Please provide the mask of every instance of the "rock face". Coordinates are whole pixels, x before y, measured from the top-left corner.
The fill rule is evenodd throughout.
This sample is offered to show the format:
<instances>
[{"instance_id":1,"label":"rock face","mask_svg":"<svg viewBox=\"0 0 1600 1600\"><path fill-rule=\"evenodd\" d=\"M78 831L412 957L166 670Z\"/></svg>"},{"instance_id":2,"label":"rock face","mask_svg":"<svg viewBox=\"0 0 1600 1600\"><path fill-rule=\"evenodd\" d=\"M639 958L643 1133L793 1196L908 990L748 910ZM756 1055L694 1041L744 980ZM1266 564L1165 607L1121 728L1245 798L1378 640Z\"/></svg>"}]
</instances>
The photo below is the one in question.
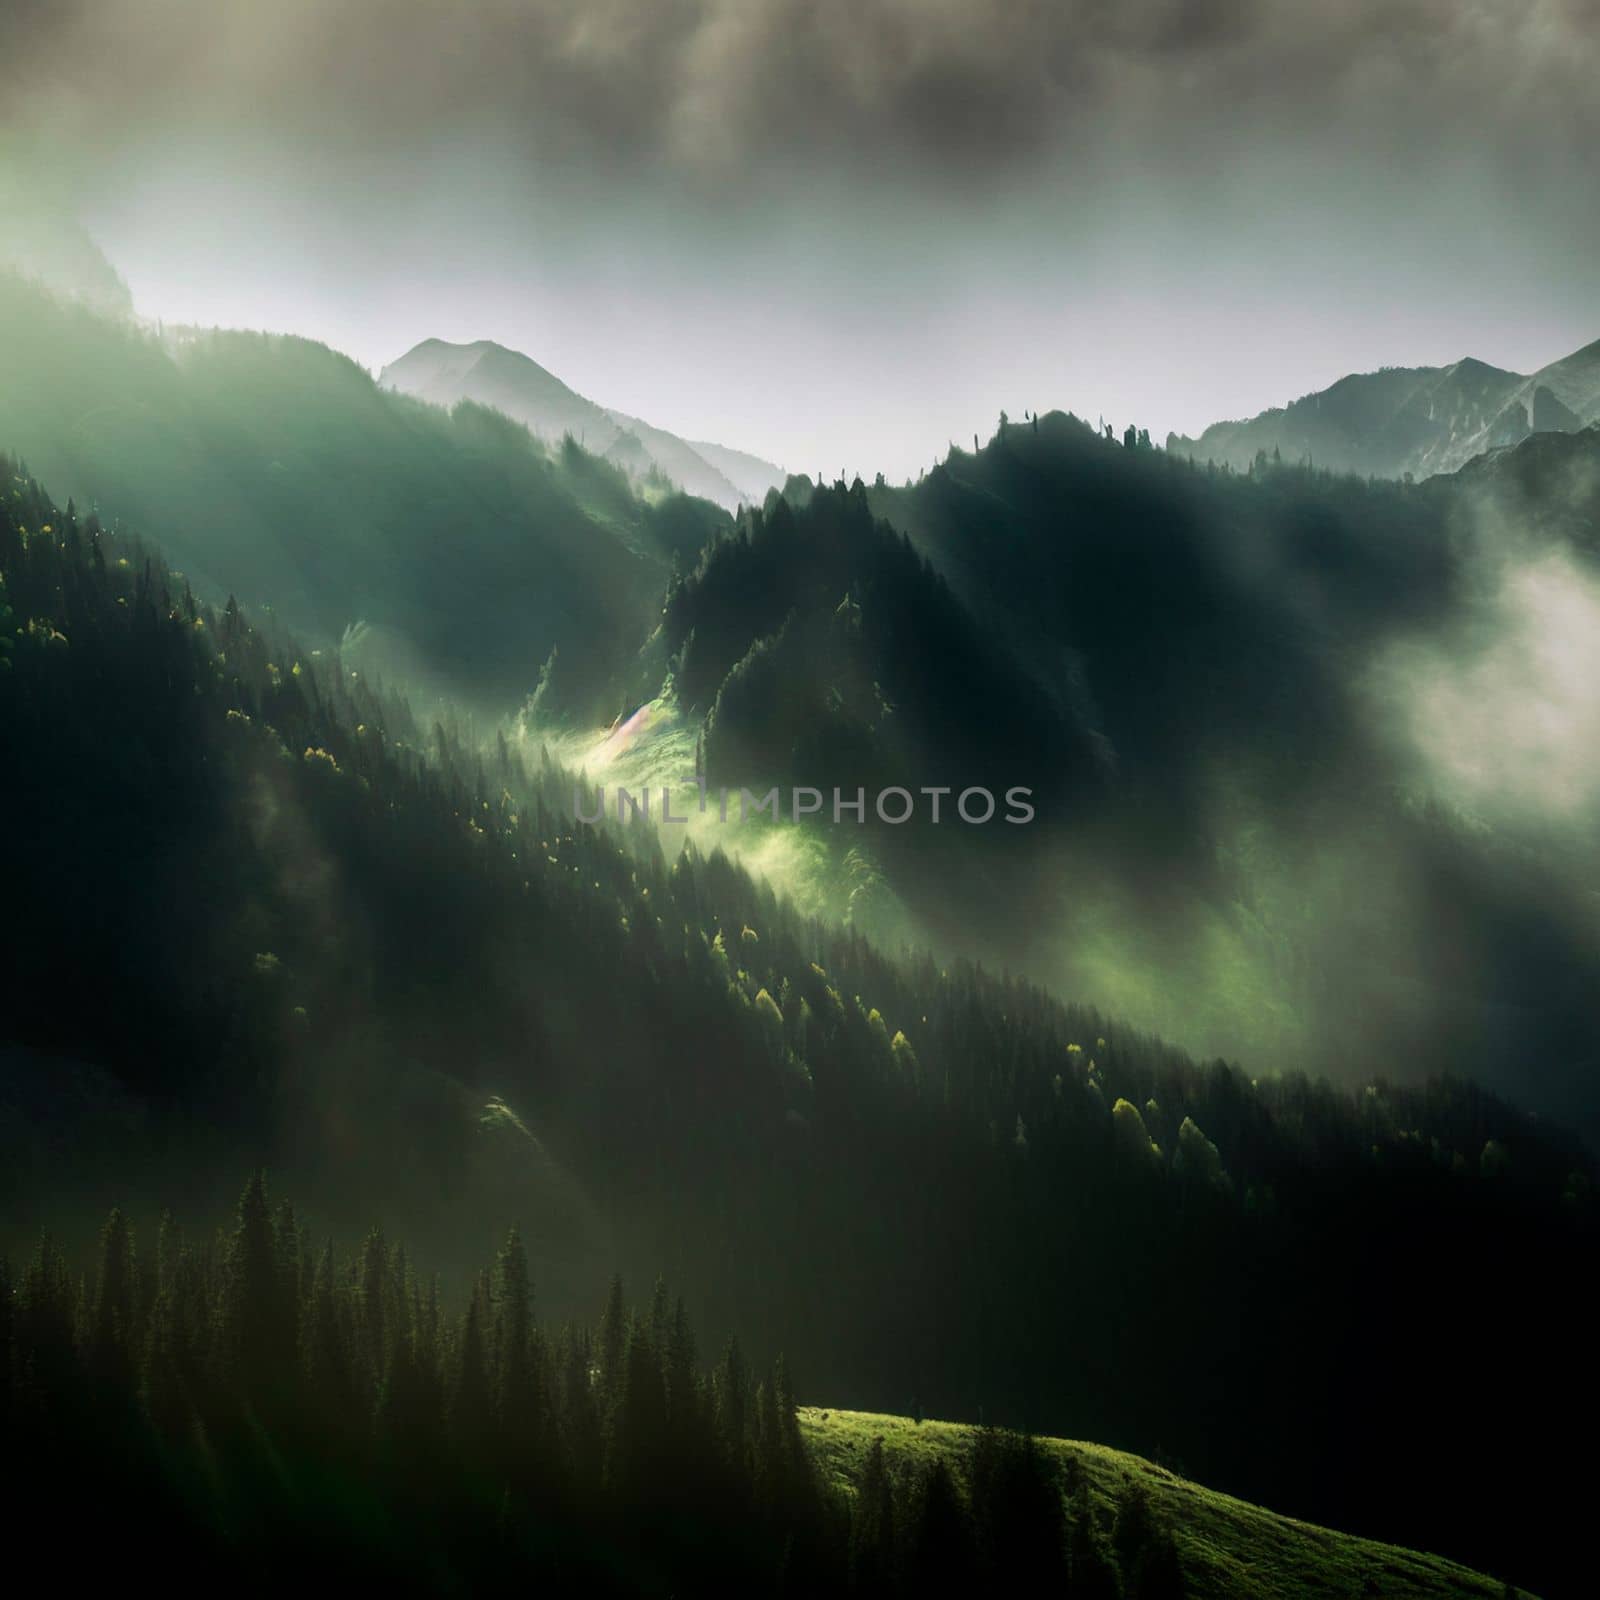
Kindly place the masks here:
<instances>
[{"instance_id":1,"label":"rock face","mask_svg":"<svg viewBox=\"0 0 1600 1600\"><path fill-rule=\"evenodd\" d=\"M1334 469L1381 477L1422 476L1454 471L1482 452L1515 444L1535 432L1574 432L1600 419L1600 340L1530 375L1506 371L1469 357L1443 368L1395 368L1346 377L1328 388L1244 421L1216 423L1197 438L1168 434L1168 451L1243 468L1261 451Z\"/></svg>"},{"instance_id":2,"label":"rock face","mask_svg":"<svg viewBox=\"0 0 1600 1600\"><path fill-rule=\"evenodd\" d=\"M761 504L769 490L783 484L783 470L760 458L713 444L692 444L641 419L610 410L581 395L525 355L486 340L462 345L427 339L380 373L381 385L448 408L465 399L493 407L520 422L547 442L557 442L568 433L595 454L605 455L636 480L656 471L686 492L734 509L740 504Z\"/></svg>"}]
</instances>

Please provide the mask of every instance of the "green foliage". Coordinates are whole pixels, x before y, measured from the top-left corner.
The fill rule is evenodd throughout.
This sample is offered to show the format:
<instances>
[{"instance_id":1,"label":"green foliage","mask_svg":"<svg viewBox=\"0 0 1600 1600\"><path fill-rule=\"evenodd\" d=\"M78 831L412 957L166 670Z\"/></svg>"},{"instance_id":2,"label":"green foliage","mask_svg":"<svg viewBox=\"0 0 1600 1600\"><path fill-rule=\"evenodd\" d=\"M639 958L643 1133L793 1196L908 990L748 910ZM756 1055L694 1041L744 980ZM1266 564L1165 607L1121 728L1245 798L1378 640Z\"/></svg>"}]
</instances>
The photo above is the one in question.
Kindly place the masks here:
<instances>
[{"instance_id":1,"label":"green foliage","mask_svg":"<svg viewBox=\"0 0 1600 1600\"><path fill-rule=\"evenodd\" d=\"M1039 1521L1010 1530L1010 1542L1042 1538L1052 1517L1061 1536L1068 1576L1055 1591L1079 1600L1122 1600L1180 1594L1191 1600L1325 1600L1325 1596L1378 1593L1391 1600L1499 1600L1504 1586L1448 1560L1307 1524L1206 1488L1147 1460L1099 1445L996 1434L980 1428L870 1413L807 1408L801 1412L802 1432L825 1480L854 1493L857 1519L865 1515L862 1502L880 1470L891 1483L911 1483L909 1536L903 1540L907 1593L961 1592L960 1582L942 1583L944 1571L969 1584L979 1549L1000 1549L1004 1526L1020 1507L997 1508L1002 1524L984 1528L977 1511L984 1493L971 1471L1014 1474L1019 1490L1033 1499ZM1051 1506L1038 1491L1052 1481L1060 1501Z\"/></svg>"},{"instance_id":2,"label":"green foliage","mask_svg":"<svg viewBox=\"0 0 1600 1600\"><path fill-rule=\"evenodd\" d=\"M361 367L311 340L195 329L164 339L55 299L43 289L0 270L0 444L25 456L40 475L86 502L114 506L130 524L160 535L166 554L217 599L230 589L331 643L358 617L370 626L374 659L415 670L474 701L509 710L534 690L537 662L561 648L560 693L546 689L546 710L611 715L615 676L648 630L672 559L691 560L727 514L675 495L654 506L636 498L621 474L573 445L551 454L504 416L467 403L449 413L380 389Z\"/></svg>"},{"instance_id":3,"label":"green foliage","mask_svg":"<svg viewBox=\"0 0 1600 1600\"><path fill-rule=\"evenodd\" d=\"M1027 748L1035 782L1091 776L1094 760L1086 737L983 631L906 539L873 516L861 483L818 490L798 506L779 498L707 546L697 566L669 591L661 629L665 647L682 655L674 686L682 703L705 714L705 772L714 783L817 784L821 773L847 793L899 784L915 790L931 770L947 771L1002 794L1017 778L1016 753ZM864 827L892 847L899 830L879 824L869 805Z\"/></svg>"},{"instance_id":4,"label":"green foliage","mask_svg":"<svg viewBox=\"0 0 1600 1600\"><path fill-rule=\"evenodd\" d=\"M753 1353L785 1347L847 1395L919 1393L930 1412L967 1409L1166 1445L1213 1479L1539 1578L1540 1550L1559 1569L1578 1517L1573 1483L1542 1467L1507 1480L1477 1468L1483 1452L1550 1444L1593 1410L1586 1390L1557 1421L1515 1403L1522 1369L1584 1371L1584 1263L1596 1248L1592 1160L1576 1142L1457 1079L1354 1095L1322 1082L1204 1062L970 962L887 958L858 933L803 918L718 853L665 860L650 833L575 826L569 775L512 747L481 752L463 724L419 719L402 700L232 606L208 608L128 537L63 516L32 482L0 474L0 569L9 605L35 631L0 682L8 918L27 931L0 965L0 1000L27 1118L86 1060L144 1117L182 1171L185 1127L205 1129L194 1170L211 1171L218 1139L319 1171L412 1216L498 1204L506 1174L561 1202L518 1212L553 1237L582 1236L581 1193L600 1197L628 1260L670 1260L720 1336L737 1325ZM464 1439L494 1438L502 1405L563 1410L581 1478L604 1470L626 1387L631 1328L619 1310L591 1350L572 1340L537 1358L510 1403L494 1379L515 1273L493 1273L457 1319L426 1316L385 1241L371 1241L359 1344L341 1265L319 1239L278 1260L293 1229L250 1200L210 1267L201 1245L169 1239L158 1264L159 1329L142 1381L150 1414L171 1420L218 1359L264 1405L293 1361L328 1425L366 1439L381 1400L390 1433L421 1406ZM735 1435L774 1482L794 1463L779 1407L728 1371L699 1410L667 1382L667 1432L704 1414L745 1416ZM1437 1412L1403 1454L1370 1446L1414 1400L1409 1368L1363 1335L1371 1305L1383 1304L1396 1346L1429 1350L1433 1383L1481 1403ZM1233 1181L1232 1193L1155 1161L1137 1107L1155 1099L1167 1128L1192 1123ZM1491 1308L1463 1321L1439 1280L1494 1282ZM42 1195L70 1180L48 1153L5 1171ZM1510 1156L1493 1184L1470 1175L1490 1139ZM1230 1426L1217 1427L1214 1393L1194 1372L1228 1386ZM301 1313L292 1336L277 1323L294 1278ZM39 1288L28 1317L72 1302ZM118 1148L133 1163L148 1148L135 1131ZM491 1096L518 1109L480 1125Z\"/></svg>"},{"instance_id":5,"label":"green foliage","mask_svg":"<svg viewBox=\"0 0 1600 1600\"><path fill-rule=\"evenodd\" d=\"M897 840L890 876L941 948L972 950L1210 1051L1342 1077L1353 1060L1403 1061L1412 1077L1455 1072L1544 1105L1595 1138L1595 1109L1584 1062L1592 1023L1577 999L1600 986L1592 923L1596 855L1592 806L1569 815L1540 782L1546 759L1593 782L1575 725L1556 756L1528 758L1552 739L1547 693L1479 652L1502 631L1483 599L1512 559L1562 571L1563 604L1586 605L1600 506L1600 433L1543 434L1414 487L1263 460L1255 474L1202 471L1180 454L1115 446L1075 418L1055 412L948 461L913 486L867 490L869 515L905 537L1023 678L1047 690L1070 725L1089 730L1096 762L1052 764L1057 734L1005 726L1008 699L975 710L952 698L950 723L993 715L1000 765L1038 776L1039 819L1026 829L940 830ZM1507 679L1500 706L1466 728L1444 727L1418 647L1447 683ZM792 577L744 608L764 635L806 589ZM1456 768L1525 778L1517 805L1460 776ZM920 765L921 781L953 765L940 738ZM1483 750L1519 750L1519 759L1484 764ZM927 664L930 684L966 670ZM1027 848L1004 854L1008 834L1026 834ZM1529 637L1548 637L1554 622L1539 615ZM1397 739L1397 712L1421 749ZM963 836L981 871L953 847Z\"/></svg>"},{"instance_id":6,"label":"green foliage","mask_svg":"<svg viewBox=\"0 0 1600 1600\"><path fill-rule=\"evenodd\" d=\"M1119 1097L1111 1107L1112 1124L1118 1145L1132 1163L1157 1166L1162 1160L1162 1151L1149 1136L1142 1116L1137 1107L1125 1098Z\"/></svg>"},{"instance_id":7,"label":"green foliage","mask_svg":"<svg viewBox=\"0 0 1600 1600\"><path fill-rule=\"evenodd\" d=\"M1207 1138L1190 1116L1185 1118L1180 1127L1173 1162L1174 1171L1188 1183L1225 1192L1232 1188L1231 1180L1224 1169L1218 1147Z\"/></svg>"},{"instance_id":8,"label":"green foliage","mask_svg":"<svg viewBox=\"0 0 1600 1600\"><path fill-rule=\"evenodd\" d=\"M306 1561L405 1592L444 1592L521 1579L628 1595L688 1585L701 1592L770 1592L781 1566L799 1593L823 1593L847 1574L850 1523L825 1516L781 1361L763 1385L764 1410L706 1409L684 1308L630 1319L624 1373L594 1473L587 1464L595 1380L580 1361L587 1333L563 1328L557 1347L581 1355L561 1385L545 1386L545 1335L532 1318L527 1258L515 1229L474 1286L458 1324L442 1334L405 1255L374 1228L356 1252L340 1261L329 1244L314 1278L301 1282L301 1235L284 1207L274 1229L261 1175L248 1183L222 1254L187 1250L166 1218L153 1286L138 1269L130 1226L120 1210L106 1220L93 1288L74 1286L59 1252L44 1239L15 1292L0 1269L0 1413L8 1422L5 1450L18 1475L10 1509L32 1521L76 1490L95 1493L98 1538L73 1556L79 1574L125 1572L128 1560L160 1560L177 1582L230 1570L253 1593L303 1577ZM333 1406L329 1376L335 1369L354 1378Z\"/></svg>"}]
</instances>

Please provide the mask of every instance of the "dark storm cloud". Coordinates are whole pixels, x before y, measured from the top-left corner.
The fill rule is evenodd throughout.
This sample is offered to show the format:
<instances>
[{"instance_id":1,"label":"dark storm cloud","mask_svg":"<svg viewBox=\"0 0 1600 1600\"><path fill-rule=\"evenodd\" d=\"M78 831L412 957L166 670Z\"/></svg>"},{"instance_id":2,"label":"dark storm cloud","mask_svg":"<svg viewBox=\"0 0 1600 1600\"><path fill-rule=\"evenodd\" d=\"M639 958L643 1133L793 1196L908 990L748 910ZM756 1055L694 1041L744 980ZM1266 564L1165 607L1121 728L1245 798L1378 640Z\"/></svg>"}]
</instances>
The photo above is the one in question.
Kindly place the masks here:
<instances>
[{"instance_id":1,"label":"dark storm cloud","mask_svg":"<svg viewBox=\"0 0 1600 1600\"><path fill-rule=\"evenodd\" d=\"M1593 149L1600 64L1598 0L1544 0L1517 6L1444 0L1355 0L1318 6L1249 0L914 0L343 0L223 0L8 0L0 27L6 123L32 150L89 163L117 142L220 131L312 141L358 154L376 141L398 154L448 136L493 137L526 162L555 170L592 163L680 177L711 192L743 189L848 160L860 176L950 177L1166 153L1174 163L1263 137L1315 145L1327 139L1450 157L1467 140L1481 159L1550 162Z\"/></svg>"},{"instance_id":2,"label":"dark storm cloud","mask_svg":"<svg viewBox=\"0 0 1600 1600\"><path fill-rule=\"evenodd\" d=\"M1479 356L1527 371L1594 338L1600 226L1593 169L1600 133L1600 0L456 0L0 0L0 207L9 180L79 214L149 315L290 329L326 339L376 367L423 337L495 338L539 355L575 385L635 414L816 469L912 472L1007 409L1054 404L1189 433L1326 385L1348 370ZM784 378L750 394L755 351L782 352Z\"/></svg>"}]
</instances>

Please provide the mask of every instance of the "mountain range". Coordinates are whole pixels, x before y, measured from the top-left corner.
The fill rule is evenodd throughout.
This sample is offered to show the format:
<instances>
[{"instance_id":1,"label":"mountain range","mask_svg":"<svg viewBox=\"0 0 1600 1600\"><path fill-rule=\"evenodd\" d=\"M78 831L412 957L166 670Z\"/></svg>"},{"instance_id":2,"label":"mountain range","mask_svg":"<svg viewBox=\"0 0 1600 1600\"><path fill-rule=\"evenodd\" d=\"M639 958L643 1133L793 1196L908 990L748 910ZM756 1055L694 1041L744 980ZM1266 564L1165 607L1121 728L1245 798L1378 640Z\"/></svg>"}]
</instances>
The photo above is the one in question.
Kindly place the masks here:
<instances>
[{"instance_id":1,"label":"mountain range","mask_svg":"<svg viewBox=\"0 0 1600 1600\"><path fill-rule=\"evenodd\" d=\"M547 448L519 424L477 403L445 411L381 388L360 365L315 342L283 336L171 328L161 334L0 269L0 437L65 496L159 536L162 548L204 597L266 607L321 648L362 638L363 670L402 671L407 683L436 682L468 704L485 697L501 708L534 692L545 659L558 649L569 690L597 646L611 657L629 648L659 609L659 591L675 561L689 565L727 514L707 501L661 492L638 495L623 471L576 446ZM583 714L610 717L614 706L585 707Z\"/></svg>"},{"instance_id":2,"label":"mountain range","mask_svg":"<svg viewBox=\"0 0 1600 1600\"><path fill-rule=\"evenodd\" d=\"M135 539L54 501L13 462L0 465L0 737L8 923L22 936L0 964L0 1251L54 1233L111 1185L144 1237L171 1194L213 1212L214 1175L247 1161L299 1177L314 1235L260 1183L224 1255L158 1227L149 1284L120 1269L122 1223L82 1292L47 1240L1 1301L10 1318L9 1416L114 1466L104 1440L133 1383L209 1451L218 1433L189 1425L239 1391L282 1405L285 1424L242 1413L270 1459L249 1481L306 1481L276 1443L299 1417L370 1459L405 1396L406 1436L449 1470L476 1433L533 1442L556 1467L591 1416L602 1448L647 1436L627 1419L662 1388L648 1379L663 1348L685 1374L693 1350L665 1289L626 1322L619 1283L597 1336L530 1390L570 1407L554 1424L496 1434L483 1348L501 1359L522 1256L537 1262L539 1304L551 1329L600 1299L608 1273L649 1284L668 1265L732 1370L782 1354L809 1394L850 1408L1014 1422L1161 1457L1219 1492L1267 1499L1282 1513L1587 1594L1584 1475L1567 1472L1561 1443L1593 1426L1583 1290L1595 1248L1594 1162L1572 1138L1455 1075L1407 1088L1379 1074L1418 1069L1405 1039L1368 1046L1347 1024L1374 986L1336 972L1347 1003L1334 1019L1359 1090L1194 1058L1102 1013L963 960L891 955L854 929L806 916L718 849L668 852L644 829L580 827L548 750L421 713L345 659L318 655L237 605L209 606ZM662 625L688 622L714 673L759 582L784 573L798 598L833 590L853 549L845 638L829 637L818 605L726 676L706 756L748 760L768 656L847 679L858 664L885 691L869 725L857 696L819 729L832 751L874 737L891 759L917 739L925 709L899 660L903 583L920 609L952 606L841 489L723 536ZM1207 473L1149 449L1120 450L1080 423L1010 431L922 510L923 528L1011 478L1010 544L1025 528L1021 489L1085 476L1123 558L1090 542L1074 560L1083 609L1135 587L1151 527L1176 526L1170 576L1150 573L1155 634L1179 622L1166 596L1228 597L1200 561L1180 480L1218 484L1225 514L1271 495L1333 622L1342 570L1402 544L1399 505L1455 490L1331 485L1386 515L1341 562L1339 542L1294 510L1320 475ZM1459 834L1431 861L1372 850L1289 860L1296 899L1336 869L1368 899L1379 872L1413 883L1470 873L1477 893L1421 908L1489 958L1455 965L1459 991L1501 980L1489 935L1530 969L1504 1055L1567 1059L1542 1029L1534 978L1579 1006L1596 987L1525 915L1505 919L1494 875L1475 870ZM1298 1592L1262 1574L1285 1543L1246 1509L1188 1495L1179 1589L1076 1585L1072 1593L1251 1598ZM1420 1562L1324 1541L1309 1560L1322 1594L1404 1593ZM957 615L937 688L959 722L952 681L982 672L991 701L1012 691ZM451 1276L484 1285L456 1323L390 1239L401 1229ZM1271 641L1238 602L1209 637L1181 637L1167 686L1239 633L1251 650ZM844 1418L815 1448L853 1473L880 1420ZM492 1280L467 1265L494 1217L523 1217ZM1290 707L1329 727L1304 663L1282 654ZM1581 943L1593 921L1542 886L1529 903ZM1336 791L1314 821L1357 840L1373 831ZM1237 766L1299 799L1273 770L1280 725ZM1108 738L1142 765L1161 729L1134 737L1108 699ZM1175 732L1205 711L1205 696L1154 695ZM325 1228L369 1230L359 1258L312 1242ZM751 1402L757 1418L788 1411L786 1376ZM651 1453L672 1481L694 1484L682 1452ZM1149 792L1126 791L1126 816L1151 815ZM309 1507L372 1501L308 1492Z\"/></svg>"},{"instance_id":3,"label":"mountain range","mask_svg":"<svg viewBox=\"0 0 1600 1600\"><path fill-rule=\"evenodd\" d=\"M500 410L551 443L569 434L592 453L604 457L641 483L655 470L685 492L734 510L742 504L760 504L771 489L781 487L787 476L782 468L752 455L712 443L685 440L636 417L611 410L578 393L527 356L488 340L462 345L429 338L380 371L380 385L447 408L467 399Z\"/></svg>"},{"instance_id":4,"label":"mountain range","mask_svg":"<svg viewBox=\"0 0 1600 1600\"><path fill-rule=\"evenodd\" d=\"M1593 1275L1600 1175L1580 1135L1593 1136L1600 780L1591 758L1600 636L1600 428L1593 351L1528 377L1460 364L1347 379L1305 412L1389 475L1336 472L1327 449L1264 433L1248 472L1055 413L1008 422L911 484L796 478L754 506L742 457L658 433L498 346L420 345L378 382L363 367L310 340L169 328L0 270L0 864L16 936L0 964L0 1251L25 1249L110 1187L146 1227L187 1190L201 1246L186 1253L169 1226L136 1256L123 1223L108 1218L92 1275L41 1244L18 1280L0 1262L0 1434L25 1410L50 1485L119 1505L110 1480L73 1477L76 1462L121 1459L104 1418L188 1440L244 1481L299 1485L294 1461L344 1459L401 1506L450 1507L456 1463L487 1462L477 1508L450 1540L495 1561L524 1489L563 1482L617 1526L615 1489L672 1508L658 1486L708 1485L793 1573L783 1485L805 1489L790 1370L831 1406L902 1406L915 1421L817 1413L812 1456L836 1481L856 1593L947 1592L872 1586L865 1553L912 1526L961 1530L962 1495L936 1478L898 1508L926 1411L1159 1454L1171 1483L1120 1457L1185 1527L1167 1551L1186 1587L1093 1585L1074 1554L1071 1593L1145 1600L1294 1593L1267 1571L1292 1536L1180 1480L1536 1582L1545 1593L1588 1593L1584 1476L1563 1470L1571 1440L1593 1429L1582 1284ZM574 805L583 785L772 787L774 816L595 826ZM1438 1568L1320 1537L1299 1565L1323 1594L1452 1592ZM526 1252L549 1328L596 1304L611 1273L649 1284L666 1268L719 1346L723 1378L696 1377L687 1324L664 1287L631 1319L618 1282L594 1336L534 1335ZM313 1240L330 1226L404 1226L458 1288L477 1283L458 1323L387 1234L342 1260ZM294 1174L315 1236L252 1185L217 1249L215 1173ZM1028 1479L967 1470L974 1549L1007 1551L983 1504L1028 1504ZM965 795L1027 784L1030 826L969 825ZM668 486L674 449L741 492L731 514ZM1137 1520L1117 1502L1105 1530L1125 1572L1142 1572ZM1434 473L1448 440L1533 433ZM865 795L946 798L906 826ZM836 787L832 823L777 795ZM521 1216L491 1275L476 1273L482 1240ZM980 1467L993 1438L943 1435Z\"/></svg>"},{"instance_id":5,"label":"mountain range","mask_svg":"<svg viewBox=\"0 0 1600 1600\"><path fill-rule=\"evenodd\" d=\"M1574 432L1600 419L1600 343L1600 339L1526 376L1468 357L1444 367L1386 367L1374 373L1347 375L1329 387L1246 420L1216 422L1195 438L1170 432L1165 443L1169 452L1244 468L1261 452L1364 476L1420 478L1457 469L1484 452L1518 443L1535 432Z\"/></svg>"}]
</instances>

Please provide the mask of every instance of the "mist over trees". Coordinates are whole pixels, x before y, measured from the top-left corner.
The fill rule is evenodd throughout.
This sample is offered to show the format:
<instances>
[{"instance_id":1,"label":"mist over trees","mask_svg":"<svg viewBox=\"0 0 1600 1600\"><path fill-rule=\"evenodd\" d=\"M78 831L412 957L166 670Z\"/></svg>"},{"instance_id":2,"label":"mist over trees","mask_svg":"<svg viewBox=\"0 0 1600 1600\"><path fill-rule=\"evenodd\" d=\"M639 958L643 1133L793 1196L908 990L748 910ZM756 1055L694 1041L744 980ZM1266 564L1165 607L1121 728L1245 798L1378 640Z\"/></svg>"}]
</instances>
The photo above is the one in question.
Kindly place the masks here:
<instances>
[{"instance_id":1,"label":"mist over trees","mask_svg":"<svg viewBox=\"0 0 1600 1600\"><path fill-rule=\"evenodd\" d=\"M334 1216L376 1207L461 1258L509 1193L536 1199L558 1317L596 1299L594 1237L636 1282L665 1269L697 1306L714 1345L736 1330L757 1362L784 1350L836 1404L903 1404L1175 1452L1196 1475L1287 1509L1539 1578L1578 1527L1575 1484L1555 1470L1486 1476L1481 1453L1551 1451L1590 1397L1529 1415L1523 1373L1581 1370L1583 1262L1594 1251L1593 1166L1579 1145L1457 1079L1412 1088L1375 1077L1359 1091L1199 1062L1096 1014L970 964L888 958L850 931L802 918L719 854L664 858L650 833L573 826L568 774L419 722L401 701L331 655L315 656L233 605L205 607L135 542L58 505L8 467L0 523L6 617L0 712L14 773L5 793L9 917L28 932L0 971L10 1041L55 1063L61 1086L109 1080L139 1116L59 1157L49 1101L22 1118L8 1201L40 1221L86 1169L133 1184L150 1202L231 1158L314 1172L319 1206ZM1432 1392L1475 1399L1438 1407L1404 1453L1374 1456L1370 1443L1419 1400L1405 1350L1429 1350ZM1440 1283L1479 1286L1470 1317ZM1368 1337L1376 1306L1391 1337Z\"/></svg>"},{"instance_id":2,"label":"mist over trees","mask_svg":"<svg viewBox=\"0 0 1600 1600\"><path fill-rule=\"evenodd\" d=\"M736 526L716 507L678 495L638 497L623 475L570 440L547 451L511 421L472 405L448 414L378 389L356 365L309 341L178 329L154 336L8 275L0 285L0 435L64 491L153 534L199 596L218 606L231 594L363 673L406 683L419 705L463 701L487 724L525 707L531 728L583 736L662 692L701 730L701 760L719 781L751 785L1032 787L1040 815L1030 827L816 829L827 868L811 889L866 934L1005 965L1208 1051L1355 1080L1367 1061L1412 1079L1458 1070L1563 1120L1591 1124L1586 990L1600 980L1590 936L1595 776L1580 764L1587 722L1546 734L1504 688L1464 709L1443 690L1484 639L1507 634L1511 654L1482 667L1503 685L1529 637L1587 626L1528 611L1512 633L1482 597L1506 551L1531 540L1568 562L1577 595L1594 563L1593 434L1539 434L1450 478L1405 486L1258 458L1242 473L1115 441L1057 413L1008 422L974 452L954 451L915 486L852 489L800 480ZM1515 808L1452 779L1489 763L1503 768ZM1541 807L1550 769L1588 805L1556 819ZM1417 724L1459 724L1446 769L1416 737Z\"/></svg>"},{"instance_id":3,"label":"mist over trees","mask_svg":"<svg viewBox=\"0 0 1600 1600\"><path fill-rule=\"evenodd\" d=\"M880 1438L851 1488L823 1474L802 1432L789 1365L752 1366L734 1336L715 1360L702 1358L684 1302L658 1277L648 1298L631 1303L614 1277L597 1322L551 1324L540 1316L527 1250L515 1225L457 1304L403 1243L372 1226L354 1250L317 1237L288 1199L275 1199L256 1173L224 1225L196 1233L162 1212L152 1246L119 1208L103 1221L92 1270L75 1279L58 1242L44 1235L14 1278L1 1266L0 1405L14 1514L45 1515L65 1496L93 1497L98 1536L73 1557L78 1577L108 1578L148 1561L185 1583L229 1569L248 1592L273 1592L307 1572L423 1594L525 1578L601 1594L655 1593L672 1586L796 1594L998 1591L1022 1584L1155 1600L1185 1592L1172 1532L1136 1484L1122 1493L1113 1520L1029 1438L989 1427L977 1431L955 1470L944 1454L922 1471L888 1470Z\"/></svg>"},{"instance_id":4,"label":"mist over trees","mask_svg":"<svg viewBox=\"0 0 1600 1600\"><path fill-rule=\"evenodd\" d=\"M670 588L660 630L640 662L667 671L679 704L704 722L703 763L715 783L1029 783L1039 815L1032 827L823 829L825 847L862 854L909 915L893 931L1021 970L1058 991L1083 994L1204 1049L1351 1078L1376 1061L1404 1075L1460 1070L1557 1117L1593 1126L1589 992L1600 980L1592 932L1600 773L1582 754L1595 722L1581 637L1600 622L1594 468L1600 433L1540 434L1451 478L1413 484L1347 477L1262 454L1242 473L1156 451L1131 426L1122 444L1059 412L1002 428L973 454L956 450L913 486L818 484L799 479L712 543Z\"/></svg>"},{"instance_id":5,"label":"mist over trees","mask_svg":"<svg viewBox=\"0 0 1600 1600\"><path fill-rule=\"evenodd\" d=\"M318 343L293 337L198 329L149 330L101 315L0 267L0 439L61 493L159 537L164 552L204 597L219 604L230 592L291 622L319 646L333 644L360 623L366 663L498 716L532 695L551 650L560 650L567 703L587 719L607 720L619 710L609 674L647 632L673 561L690 562L725 512L674 493L642 499L622 472L567 440L545 448L507 417L467 402L448 412L379 388L364 368Z\"/></svg>"},{"instance_id":6,"label":"mist over trees","mask_svg":"<svg viewBox=\"0 0 1600 1600\"><path fill-rule=\"evenodd\" d=\"M1592 313L1600 0L1495 8L641 0L221 6L0 4L0 1502L18 1590L689 1597L994 1595L1034 1600L1586 1600L1598 1590L1588 1447L1600 1418L1593 1296L1600 1243L1600 341L1543 364ZM1431 361L1470 345L1526 367L1382 365L1265 412L1263 386L1340 362ZM759 444L814 476L688 434Z\"/></svg>"}]
</instances>

